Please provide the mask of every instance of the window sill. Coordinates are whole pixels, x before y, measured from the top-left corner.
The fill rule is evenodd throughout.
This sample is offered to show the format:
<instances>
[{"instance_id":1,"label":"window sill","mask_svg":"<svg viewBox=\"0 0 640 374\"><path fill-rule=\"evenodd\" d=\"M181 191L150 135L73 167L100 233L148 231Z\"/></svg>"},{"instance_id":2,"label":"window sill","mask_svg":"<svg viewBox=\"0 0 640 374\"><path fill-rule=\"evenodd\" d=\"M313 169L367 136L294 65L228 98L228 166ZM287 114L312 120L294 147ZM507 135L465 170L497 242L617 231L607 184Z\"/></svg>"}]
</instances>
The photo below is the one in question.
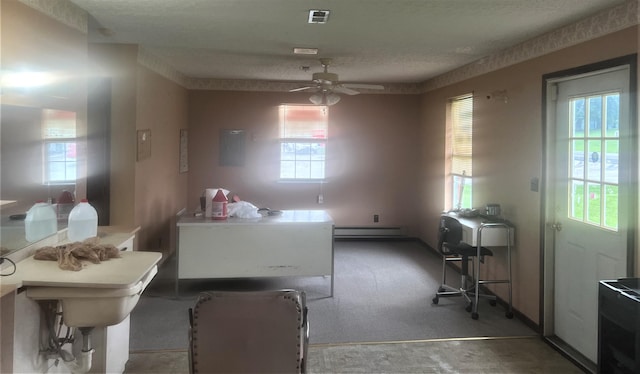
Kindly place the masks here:
<instances>
[{"instance_id":1,"label":"window sill","mask_svg":"<svg viewBox=\"0 0 640 374\"><path fill-rule=\"evenodd\" d=\"M280 179L276 181L278 182L276 183L291 184L323 184L327 182L326 179Z\"/></svg>"},{"instance_id":2,"label":"window sill","mask_svg":"<svg viewBox=\"0 0 640 374\"><path fill-rule=\"evenodd\" d=\"M75 186L76 183L73 181L60 181L58 182L45 182L44 181L43 186Z\"/></svg>"}]
</instances>

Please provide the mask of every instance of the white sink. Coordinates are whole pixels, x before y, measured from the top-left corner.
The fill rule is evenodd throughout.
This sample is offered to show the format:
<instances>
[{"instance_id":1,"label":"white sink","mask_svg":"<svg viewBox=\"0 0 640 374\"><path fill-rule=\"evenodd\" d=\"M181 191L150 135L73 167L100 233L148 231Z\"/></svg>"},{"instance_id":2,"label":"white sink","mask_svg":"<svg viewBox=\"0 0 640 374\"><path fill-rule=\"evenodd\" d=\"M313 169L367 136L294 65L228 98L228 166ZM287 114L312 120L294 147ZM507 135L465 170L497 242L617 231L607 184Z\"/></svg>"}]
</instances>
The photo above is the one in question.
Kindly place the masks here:
<instances>
[{"instance_id":1,"label":"white sink","mask_svg":"<svg viewBox=\"0 0 640 374\"><path fill-rule=\"evenodd\" d=\"M70 327L102 327L118 324L129 315L139 300L140 296L157 272L157 263L162 255L156 252L136 251L132 252L121 252L122 258L116 258L97 264L89 264L78 272L59 269L55 261L40 261L30 258L21 262L21 266L32 267L23 281L23 285L27 287L26 296L35 300L58 300L61 304L64 324Z\"/></svg>"}]
</instances>

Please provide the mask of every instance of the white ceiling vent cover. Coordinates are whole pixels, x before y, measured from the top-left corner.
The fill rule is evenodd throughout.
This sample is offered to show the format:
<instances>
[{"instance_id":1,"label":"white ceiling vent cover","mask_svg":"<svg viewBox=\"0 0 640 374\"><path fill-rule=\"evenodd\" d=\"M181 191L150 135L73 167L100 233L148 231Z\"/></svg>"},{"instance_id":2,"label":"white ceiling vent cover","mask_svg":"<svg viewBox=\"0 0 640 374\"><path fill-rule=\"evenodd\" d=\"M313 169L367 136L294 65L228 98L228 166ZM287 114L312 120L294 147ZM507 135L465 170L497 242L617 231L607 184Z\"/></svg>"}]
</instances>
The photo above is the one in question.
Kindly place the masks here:
<instances>
[{"instance_id":1,"label":"white ceiling vent cover","mask_svg":"<svg viewBox=\"0 0 640 374\"><path fill-rule=\"evenodd\" d=\"M330 11L328 10L310 10L309 13L308 23L323 24L327 22L328 20L329 15Z\"/></svg>"}]
</instances>

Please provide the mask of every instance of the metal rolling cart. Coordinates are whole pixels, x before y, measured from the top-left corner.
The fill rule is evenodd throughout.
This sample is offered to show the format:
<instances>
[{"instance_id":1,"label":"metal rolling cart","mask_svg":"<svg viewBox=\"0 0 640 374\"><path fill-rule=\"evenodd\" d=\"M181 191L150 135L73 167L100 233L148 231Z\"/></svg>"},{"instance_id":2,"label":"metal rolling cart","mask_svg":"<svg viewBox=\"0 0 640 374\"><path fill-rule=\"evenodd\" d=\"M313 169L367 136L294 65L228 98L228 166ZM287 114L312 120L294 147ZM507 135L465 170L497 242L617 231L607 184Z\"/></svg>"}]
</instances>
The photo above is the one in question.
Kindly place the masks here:
<instances>
[{"instance_id":1,"label":"metal rolling cart","mask_svg":"<svg viewBox=\"0 0 640 374\"><path fill-rule=\"evenodd\" d=\"M506 222L482 222L477 229L477 237L476 241L477 247L477 255L479 260L481 258L482 238L482 232L486 229L496 229L503 228L506 236L505 240L507 253L507 259L508 279L498 279L484 280L480 279L480 260L475 262L475 290L471 316L475 320L479 319L478 307L480 295L479 289L480 285L486 284L507 283L508 285L508 308L505 314L506 317L510 319L514 317L512 306L512 268L511 264L512 234L513 226L512 226Z\"/></svg>"}]
</instances>

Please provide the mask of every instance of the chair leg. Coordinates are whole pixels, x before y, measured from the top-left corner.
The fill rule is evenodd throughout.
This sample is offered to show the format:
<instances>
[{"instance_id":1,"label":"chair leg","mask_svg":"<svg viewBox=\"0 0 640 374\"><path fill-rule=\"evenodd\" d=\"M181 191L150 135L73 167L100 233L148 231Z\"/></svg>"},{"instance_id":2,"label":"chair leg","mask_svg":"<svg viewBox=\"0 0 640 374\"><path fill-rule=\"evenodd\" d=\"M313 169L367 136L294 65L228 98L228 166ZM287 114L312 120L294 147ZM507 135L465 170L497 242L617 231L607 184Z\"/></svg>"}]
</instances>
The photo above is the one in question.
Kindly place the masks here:
<instances>
[{"instance_id":1,"label":"chair leg","mask_svg":"<svg viewBox=\"0 0 640 374\"><path fill-rule=\"evenodd\" d=\"M445 256L443 256L442 259L442 278L441 287L446 284L446 265L447 261Z\"/></svg>"},{"instance_id":2,"label":"chair leg","mask_svg":"<svg viewBox=\"0 0 640 374\"><path fill-rule=\"evenodd\" d=\"M469 258L464 256L456 257L449 257L443 256L442 271L442 282L437 291L435 296L432 300L432 304L439 304L439 297L447 297L460 296L464 297L467 302L467 309L470 310L471 300L467 294L468 292L468 286L470 282L468 278L468 264ZM459 287L454 287L446 284L446 270L447 262L451 261L460 261L462 265L461 278Z\"/></svg>"}]
</instances>

